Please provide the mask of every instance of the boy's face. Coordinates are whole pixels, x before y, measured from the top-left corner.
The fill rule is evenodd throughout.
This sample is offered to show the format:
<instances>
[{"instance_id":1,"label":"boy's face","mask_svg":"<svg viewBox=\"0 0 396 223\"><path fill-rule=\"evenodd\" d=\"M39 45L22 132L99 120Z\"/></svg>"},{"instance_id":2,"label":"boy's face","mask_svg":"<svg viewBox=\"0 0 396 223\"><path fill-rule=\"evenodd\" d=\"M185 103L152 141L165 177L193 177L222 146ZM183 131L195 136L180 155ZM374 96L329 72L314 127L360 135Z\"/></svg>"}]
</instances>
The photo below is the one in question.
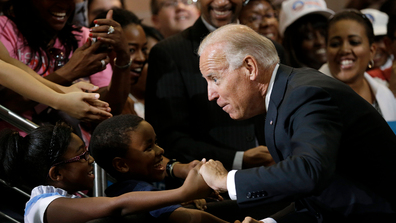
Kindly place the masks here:
<instances>
[{"instance_id":1,"label":"boy's face","mask_svg":"<svg viewBox=\"0 0 396 223\"><path fill-rule=\"evenodd\" d=\"M142 180L147 182L151 182L160 181L164 179L165 175L165 167L163 163L163 156L164 150L156 144L156 135L152 126L146 121L141 121L136 130L130 132L131 142L129 149L125 157L125 161L129 168L129 172L132 178L136 180Z\"/></svg>"}]
</instances>

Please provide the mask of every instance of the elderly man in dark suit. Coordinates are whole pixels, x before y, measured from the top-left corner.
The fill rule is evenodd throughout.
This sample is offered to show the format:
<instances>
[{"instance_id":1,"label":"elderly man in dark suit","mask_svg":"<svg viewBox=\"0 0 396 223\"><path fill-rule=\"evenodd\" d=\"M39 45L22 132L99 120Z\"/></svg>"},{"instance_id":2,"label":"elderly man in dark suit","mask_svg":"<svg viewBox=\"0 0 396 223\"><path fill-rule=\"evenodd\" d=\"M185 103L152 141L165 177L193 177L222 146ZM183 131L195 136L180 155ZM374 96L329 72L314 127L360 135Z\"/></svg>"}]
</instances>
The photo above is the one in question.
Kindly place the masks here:
<instances>
[{"instance_id":1,"label":"elderly man in dark suit","mask_svg":"<svg viewBox=\"0 0 396 223\"><path fill-rule=\"evenodd\" d=\"M299 218L303 217L302 222L395 222L396 192L396 137L386 122L375 109L348 86L335 79L330 78L313 69L296 69L279 64L275 49L271 42L256 33L248 27L240 25L226 25L209 34L199 47L200 61L200 69L208 84L208 99L215 102L233 119L242 120L266 113L265 130L265 137L268 148L276 164L270 166L227 172L219 161L210 160L201 167L200 172L209 186L218 191L228 191L231 198L235 198L241 207L249 207L285 200L295 201L291 214L292 218L274 219L280 222L299 222ZM246 218L244 222L258 222Z\"/></svg>"},{"instance_id":2,"label":"elderly man in dark suit","mask_svg":"<svg viewBox=\"0 0 396 223\"><path fill-rule=\"evenodd\" d=\"M263 116L261 116L240 122L235 122L230 118L214 103L207 100L207 86L199 70L199 59L197 52L199 44L206 35L217 28L230 23L236 23L243 4L242 0L201 0L196 3L200 5L201 16L193 26L181 33L166 39L155 45L150 52L145 105L145 119L152 124L157 133L159 145L166 148L166 156L184 162L188 162L205 157L221 160L228 169L240 169L244 167L251 167L272 164L265 162L269 154L263 138L256 137L256 129L261 132L262 128L255 128L255 124L263 126Z\"/></svg>"}]
</instances>

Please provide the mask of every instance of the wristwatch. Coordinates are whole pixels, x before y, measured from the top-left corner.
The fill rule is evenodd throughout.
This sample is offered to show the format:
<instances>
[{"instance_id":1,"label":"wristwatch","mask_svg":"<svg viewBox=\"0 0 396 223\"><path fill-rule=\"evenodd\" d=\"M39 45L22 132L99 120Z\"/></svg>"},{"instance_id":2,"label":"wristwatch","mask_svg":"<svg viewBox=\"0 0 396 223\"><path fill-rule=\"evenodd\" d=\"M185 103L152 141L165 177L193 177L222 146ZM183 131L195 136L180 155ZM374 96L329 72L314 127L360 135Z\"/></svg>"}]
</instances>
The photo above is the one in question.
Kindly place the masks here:
<instances>
[{"instance_id":1,"label":"wristwatch","mask_svg":"<svg viewBox=\"0 0 396 223\"><path fill-rule=\"evenodd\" d=\"M177 159L173 159L169 160L169 161L166 166L166 171L167 175L173 178L175 178L175 176L173 174L173 169L175 164L179 163L181 163L175 160Z\"/></svg>"}]
</instances>

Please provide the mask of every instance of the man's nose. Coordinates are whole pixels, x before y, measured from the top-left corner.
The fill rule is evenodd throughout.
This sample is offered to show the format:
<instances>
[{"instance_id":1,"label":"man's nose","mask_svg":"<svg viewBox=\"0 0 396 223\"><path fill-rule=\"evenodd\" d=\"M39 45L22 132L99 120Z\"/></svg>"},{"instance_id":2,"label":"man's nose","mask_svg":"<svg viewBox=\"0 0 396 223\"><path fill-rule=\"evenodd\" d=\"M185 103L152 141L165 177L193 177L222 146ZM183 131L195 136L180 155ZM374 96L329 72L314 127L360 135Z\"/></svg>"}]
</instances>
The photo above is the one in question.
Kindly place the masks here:
<instances>
[{"instance_id":1,"label":"man's nose","mask_svg":"<svg viewBox=\"0 0 396 223\"><path fill-rule=\"evenodd\" d=\"M219 97L217 92L210 87L208 85L208 97L209 101L211 101L215 100Z\"/></svg>"}]
</instances>

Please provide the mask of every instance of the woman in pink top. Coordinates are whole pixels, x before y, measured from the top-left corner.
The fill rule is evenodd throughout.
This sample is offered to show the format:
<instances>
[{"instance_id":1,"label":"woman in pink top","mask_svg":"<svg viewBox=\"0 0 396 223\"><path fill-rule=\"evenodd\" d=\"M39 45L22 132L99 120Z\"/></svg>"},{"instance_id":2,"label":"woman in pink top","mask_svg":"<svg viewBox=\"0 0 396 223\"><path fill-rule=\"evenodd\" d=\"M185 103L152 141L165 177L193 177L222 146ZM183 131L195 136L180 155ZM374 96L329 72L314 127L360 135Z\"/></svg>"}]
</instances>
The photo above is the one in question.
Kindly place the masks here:
<instances>
[{"instance_id":1,"label":"woman in pink top","mask_svg":"<svg viewBox=\"0 0 396 223\"><path fill-rule=\"evenodd\" d=\"M69 85L77 80L84 79L99 87L100 99L108 102L114 115L120 113L128 95L130 86L129 68L130 60L127 43L120 25L111 19L112 11L108 14L107 18L95 21L99 26L90 33L86 27L76 27L71 25L75 5L73 0L9 0L3 10L5 15L0 17L0 40L5 46L12 57L26 64L45 78L61 85ZM31 119L33 115L39 114L43 110L33 102L3 87L0 92L0 103L15 112L23 113L25 117ZM92 43L89 37L96 38L97 43ZM111 54L108 50L108 46L113 50Z\"/></svg>"}]
</instances>

